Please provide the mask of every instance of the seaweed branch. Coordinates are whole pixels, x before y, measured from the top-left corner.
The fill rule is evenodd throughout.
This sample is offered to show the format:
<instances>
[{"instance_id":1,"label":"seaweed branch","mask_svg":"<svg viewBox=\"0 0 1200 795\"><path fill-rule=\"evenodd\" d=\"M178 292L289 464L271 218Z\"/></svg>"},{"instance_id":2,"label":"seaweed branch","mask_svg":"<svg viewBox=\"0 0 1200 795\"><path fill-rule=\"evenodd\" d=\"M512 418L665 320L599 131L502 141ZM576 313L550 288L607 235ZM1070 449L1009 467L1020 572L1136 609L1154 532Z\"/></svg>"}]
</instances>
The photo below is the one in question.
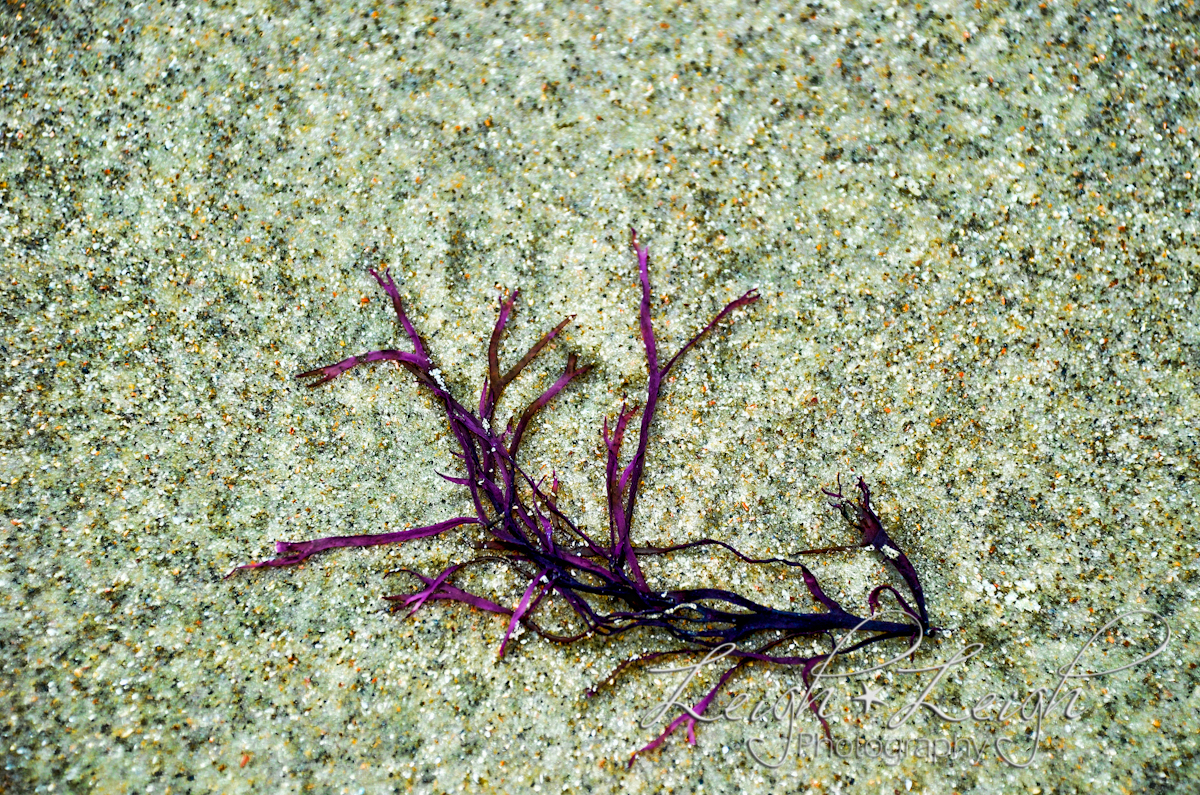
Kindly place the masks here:
<instances>
[{"instance_id":1,"label":"seaweed branch","mask_svg":"<svg viewBox=\"0 0 1200 795\"><path fill-rule=\"evenodd\" d=\"M915 607L889 584L878 585L868 596L868 616L853 615L823 591L814 574L801 562L783 558L753 559L721 540L709 539L664 548L635 546L632 531L653 425L666 376L681 357L734 312L759 300L753 289L728 304L662 365L652 322L648 249L631 229L631 247L636 254L641 292L639 322L648 376L634 456L622 465L621 446L640 407L623 405L614 420L603 423L609 537L593 538L560 510L556 501L558 482L534 481L518 463L520 445L536 415L570 384L590 372L571 353L560 376L500 432L494 414L506 388L571 320L570 316L548 331L507 372L500 366L500 346L519 294L515 290L503 299L487 350L488 368L476 412L464 407L450 393L405 311L400 293L388 272L369 271L389 297L412 351L389 349L372 351L297 375L311 387L322 385L363 364L392 360L409 371L441 404L459 449L463 475L441 477L466 489L475 513L404 531L276 543L278 557L234 568L288 567L331 548L399 543L434 536L470 523L483 528L488 554L452 565L433 577L409 571L423 586L416 592L385 597L414 612L434 600L454 601L510 617L498 653L502 658L518 625L556 642L569 643L595 636L614 636L633 630L651 630L680 644L640 658L636 662L731 646L730 665L709 693L641 750L653 750L682 725L693 744L695 723L730 678L745 665L758 662L800 667L805 677L830 654L785 655L775 650L799 639L852 630L866 635L847 650L930 631L922 585L908 557L884 530L870 503L868 484L858 479L859 502L836 491L826 491L831 503L861 535L859 546L878 550L904 581ZM775 609L728 589L651 586L641 566L645 556L680 553L703 546L718 546L750 565L783 565L796 570L811 596L825 610L807 613ZM462 569L475 565L506 565L526 578L523 594L511 608L452 583ZM534 619L542 604L557 600L569 609L579 624L571 634L558 634L541 627ZM883 591L890 592L912 623L875 619ZM803 551L801 555L835 552L857 547L843 546ZM630 659L613 676L635 662Z\"/></svg>"}]
</instances>

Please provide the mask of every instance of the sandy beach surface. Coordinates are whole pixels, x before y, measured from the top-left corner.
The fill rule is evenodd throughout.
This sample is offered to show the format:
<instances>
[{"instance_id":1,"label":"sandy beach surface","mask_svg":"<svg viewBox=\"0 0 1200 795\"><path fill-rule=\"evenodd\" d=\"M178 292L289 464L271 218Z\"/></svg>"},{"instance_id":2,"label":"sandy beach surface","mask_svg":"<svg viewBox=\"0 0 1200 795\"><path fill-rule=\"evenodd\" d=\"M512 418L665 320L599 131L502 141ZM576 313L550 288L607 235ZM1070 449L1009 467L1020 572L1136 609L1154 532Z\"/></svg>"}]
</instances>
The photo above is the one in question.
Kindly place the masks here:
<instances>
[{"instance_id":1,"label":"sandy beach surface","mask_svg":"<svg viewBox=\"0 0 1200 795\"><path fill-rule=\"evenodd\" d=\"M1189 3L834 2L824 3L292 3L6 3L0 25L0 791L16 793L1113 793L1197 791L1197 656L1200 91L1200 15ZM413 592L417 579L479 554L477 526L400 545L330 551L293 568L227 572L273 555L274 542L401 530L469 513L454 440L437 403L395 364L375 364L308 391L294 375L362 352L407 344L368 268L390 268L447 386L467 406L478 401L500 289L522 291L500 358L510 364L565 315L575 319L510 388L498 416L518 412L557 378L570 352L594 367L536 419L521 458L531 476L560 479L563 509L587 530L607 534L601 425L647 389L630 226L650 245L655 332L672 353L728 301L755 287L762 296L687 354L663 391L634 526L636 542L657 547L714 537L763 558L858 540L820 491L865 477L885 526L919 571L935 632L914 655L873 673L827 681L828 737L807 709L797 709L789 746L785 695L805 686L798 669L755 663L730 681L689 744L681 731L629 764L678 712L642 722L684 679L633 665L592 698L584 695L630 656L679 645L648 630L560 646L525 631L497 658L508 619L459 604L431 602L410 618L381 597ZM781 608L821 611L792 570L694 549L647 564L656 588L719 586ZM900 582L881 553L866 549L804 558L830 596L860 614L874 585ZM455 576L457 586L512 606L526 584L503 566L476 566ZM891 643L837 662L830 672L854 673L904 649ZM720 671L702 667L679 698L694 704Z\"/></svg>"}]
</instances>

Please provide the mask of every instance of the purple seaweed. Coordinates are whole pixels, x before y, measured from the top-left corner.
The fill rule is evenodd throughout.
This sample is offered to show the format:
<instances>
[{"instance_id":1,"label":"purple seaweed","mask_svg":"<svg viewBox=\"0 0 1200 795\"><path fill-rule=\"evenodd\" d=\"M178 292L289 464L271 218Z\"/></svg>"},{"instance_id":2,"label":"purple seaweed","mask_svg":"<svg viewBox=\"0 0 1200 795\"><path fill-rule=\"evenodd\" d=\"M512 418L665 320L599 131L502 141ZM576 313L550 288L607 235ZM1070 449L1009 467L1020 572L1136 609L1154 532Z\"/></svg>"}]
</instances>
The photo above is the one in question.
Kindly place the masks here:
<instances>
[{"instance_id":1,"label":"purple seaweed","mask_svg":"<svg viewBox=\"0 0 1200 795\"><path fill-rule=\"evenodd\" d=\"M370 271L389 298L413 351L377 350L297 375L315 388L363 364L389 360L408 370L441 404L459 449L462 475L441 477L466 489L475 513L404 531L276 543L280 557L236 567L242 569L291 566L330 548L398 543L437 535L460 525L475 524L484 530L486 555L452 565L433 578L404 569L424 585L417 592L384 597L413 613L432 600L455 601L510 617L498 653L503 656L518 624L553 641L568 643L596 636L612 636L643 628L682 645L626 661L608 680L635 662L732 646L730 666L694 708L677 717L639 753L659 747L679 726L686 726L688 741L695 743L695 723L736 671L753 662L799 666L806 681L814 667L829 655L785 656L774 649L794 639L856 631L867 635L841 653L893 638L910 637L930 630L923 591L914 566L886 532L872 508L867 484L860 478L861 502L852 502L839 491L826 491L832 505L863 535L860 545L881 552L907 585L916 609L889 583L876 587L868 597L869 616L852 615L822 590L811 570L797 561L780 558L752 559L723 541L709 539L668 547L635 547L631 531L655 416L666 376L685 353L737 309L753 304L759 297L753 289L731 302L662 365L652 323L648 249L631 229L631 245L637 257L641 295L639 322L648 375L635 454L622 466L621 448L639 406L623 406L614 421L603 425L609 534L605 540L592 537L560 511L556 500L558 482L534 481L517 462L521 443L533 418L573 381L590 372L571 353L561 375L500 432L494 414L506 388L570 321L570 316L546 333L513 367L500 370L499 347L519 294L515 290L503 300L487 349L488 369L476 412L464 407L451 395L405 311L401 295L389 274ZM718 546L751 565L781 565L797 569L811 596L825 611L807 613L776 609L722 588L668 588L647 582L640 559L704 546ZM512 609L453 585L450 580L468 565L506 565L523 577L524 592ZM552 633L533 619L546 599L561 601L580 624L571 634ZM890 592L913 623L874 619L883 591ZM830 547L799 553L805 555L859 548Z\"/></svg>"}]
</instances>

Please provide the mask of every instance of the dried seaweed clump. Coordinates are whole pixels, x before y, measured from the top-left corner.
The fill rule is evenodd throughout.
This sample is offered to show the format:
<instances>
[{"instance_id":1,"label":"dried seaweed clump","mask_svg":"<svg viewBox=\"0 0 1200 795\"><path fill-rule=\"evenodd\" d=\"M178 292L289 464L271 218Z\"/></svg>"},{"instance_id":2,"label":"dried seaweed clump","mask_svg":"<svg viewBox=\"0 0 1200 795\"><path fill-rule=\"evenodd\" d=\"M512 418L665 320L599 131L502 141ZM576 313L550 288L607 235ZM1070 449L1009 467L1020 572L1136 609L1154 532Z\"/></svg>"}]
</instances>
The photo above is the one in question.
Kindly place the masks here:
<instances>
[{"instance_id":1,"label":"dried seaweed clump","mask_svg":"<svg viewBox=\"0 0 1200 795\"><path fill-rule=\"evenodd\" d=\"M710 539L664 548L635 546L631 531L654 417L665 377L685 353L720 322L759 298L753 289L730 303L663 364L653 332L647 246L639 244L635 230L630 240L637 257L641 285L640 326L649 377L635 454L622 466L621 447L639 406L624 406L611 424L605 422L608 537L591 536L562 513L556 502L558 482L535 481L517 464L521 445L533 417L574 380L589 372L572 353L560 377L500 432L494 415L505 389L567 324L570 317L548 332L515 364L502 372L498 349L517 297L516 290L502 302L488 348L488 371L475 412L465 407L450 393L404 309L398 288L388 274L370 271L389 297L412 350L375 350L296 376L319 386L362 364L392 360L409 371L441 404L459 448L462 477L443 476L468 492L474 513L403 531L276 543L279 557L237 568L291 566L327 549L398 543L436 535L461 525L477 525L483 531L485 554L450 566L433 577L410 571L423 585L413 593L386 597L415 611L430 600L451 600L510 617L499 650L502 655L519 624L553 641L567 643L645 628L675 639L674 647L640 657L640 661L732 645L729 668L691 713L683 713L643 750L655 748L675 729L684 724L693 743L695 723L736 670L752 660L803 667L805 675L827 655L787 656L774 651L791 640L853 629L866 635L842 653L891 638L906 637L929 628L923 592L913 565L885 531L871 507L868 486L860 478L861 501L853 502L839 492L827 492L832 502L862 534L861 545L881 551L908 586L915 608L889 584L880 585L869 594L870 616L853 615L824 593L810 569L795 560L750 558L722 541ZM777 564L797 568L806 588L825 611L806 613L776 609L722 588L671 588L646 580L641 559L702 546L720 546L750 565ZM528 581L522 596L510 607L458 587L452 580L464 566L506 564ZM546 600L561 600L578 620L577 632L551 632L534 621L536 612ZM882 592L890 592L913 623L874 619ZM800 554L837 551L849 547L829 547Z\"/></svg>"}]
</instances>

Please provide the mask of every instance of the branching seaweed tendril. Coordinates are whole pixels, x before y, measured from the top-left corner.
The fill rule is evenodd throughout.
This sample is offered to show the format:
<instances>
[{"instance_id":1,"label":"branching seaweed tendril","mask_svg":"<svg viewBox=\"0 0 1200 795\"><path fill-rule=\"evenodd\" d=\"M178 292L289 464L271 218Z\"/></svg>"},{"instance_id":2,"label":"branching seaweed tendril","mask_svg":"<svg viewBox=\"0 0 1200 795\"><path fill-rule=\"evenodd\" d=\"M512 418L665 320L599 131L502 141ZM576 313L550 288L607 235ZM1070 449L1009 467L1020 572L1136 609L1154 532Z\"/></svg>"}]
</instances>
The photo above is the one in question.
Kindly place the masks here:
<instances>
[{"instance_id":1,"label":"branching seaweed tendril","mask_svg":"<svg viewBox=\"0 0 1200 795\"><path fill-rule=\"evenodd\" d=\"M648 249L631 229L631 245L637 257L641 295L639 321L648 374L635 454L622 466L621 448L640 407L623 405L613 422L603 422L609 537L595 539L567 517L557 506L558 481L534 480L518 463L520 446L534 417L569 385L589 372L571 353L560 376L499 433L494 414L507 386L573 320L570 316L544 334L507 372L500 367L500 345L519 293L515 290L503 299L487 349L488 369L476 412L461 405L448 390L404 308L402 297L390 274L370 271L389 298L413 351L376 350L297 375L311 387L320 386L363 364L390 360L409 371L441 404L458 447L464 475L441 477L467 489L475 513L400 532L331 537L275 544L278 557L234 569L292 566L328 549L398 543L434 536L464 525L477 525L484 531L487 554L449 567L432 577L404 569L424 586L413 593L385 597L414 613L432 600L456 601L510 618L498 651L502 657L519 625L555 642L570 643L594 636L613 636L637 629L656 630L684 645L629 660L611 675L611 679L634 663L731 646L730 665L714 686L690 711L685 711L639 753L655 749L681 725L694 744L696 721L737 670L754 661L800 667L805 679L828 654L784 655L776 650L793 640L856 630L867 636L842 652L886 640L930 631L922 586L909 559L885 531L871 505L868 485L860 478L857 502L837 491L825 491L831 503L862 535L859 545L805 550L803 556L863 547L878 550L906 584L912 604L888 583L877 587L868 595L869 616L854 616L823 591L812 571L800 562L782 558L751 558L723 541L708 539L667 547L635 547L632 530L654 419L666 376L685 353L734 312L759 300L752 289L727 305L662 366L652 323ZM726 588L652 588L641 566L645 557L718 546L750 565L784 565L798 570L808 592L825 611L804 613L772 608ZM511 608L456 586L451 579L469 565L505 564L527 578L523 594ZM562 601L580 624L567 635L538 626L534 615L548 598ZM889 592L913 623L874 619L883 592Z\"/></svg>"}]
</instances>

